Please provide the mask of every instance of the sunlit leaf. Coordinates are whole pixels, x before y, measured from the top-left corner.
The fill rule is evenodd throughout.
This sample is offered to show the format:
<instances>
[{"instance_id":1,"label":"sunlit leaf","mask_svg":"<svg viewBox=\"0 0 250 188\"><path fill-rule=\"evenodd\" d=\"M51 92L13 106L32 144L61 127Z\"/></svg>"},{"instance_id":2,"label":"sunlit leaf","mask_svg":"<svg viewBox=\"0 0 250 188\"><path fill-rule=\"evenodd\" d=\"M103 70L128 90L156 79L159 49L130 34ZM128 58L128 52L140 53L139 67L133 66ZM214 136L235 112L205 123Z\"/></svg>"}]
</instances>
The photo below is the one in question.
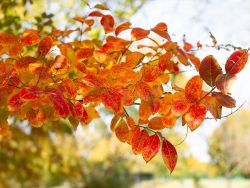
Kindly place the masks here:
<instances>
[{"instance_id":1,"label":"sunlit leaf","mask_svg":"<svg viewBox=\"0 0 250 188\"><path fill-rule=\"evenodd\" d=\"M172 174L172 172L174 169L176 165L177 161L177 153L175 148L169 141L165 140L164 140L162 144L162 148L161 149L162 153L162 157L165 164L170 171Z\"/></svg>"},{"instance_id":2,"label":"sunlit leaf","mask_svg":"<svg viewBox=\"0 0 250 188\"><path fill-rule=\"evenodd\" d=\"M246 50L238 50L240 51L236 51L230 55L231 56L227 59L225 67L226 71L226 73L228 73L234 75L238 73L243 69L246 64L248 60L248 51Z\"/></svg>"}]
</instances>

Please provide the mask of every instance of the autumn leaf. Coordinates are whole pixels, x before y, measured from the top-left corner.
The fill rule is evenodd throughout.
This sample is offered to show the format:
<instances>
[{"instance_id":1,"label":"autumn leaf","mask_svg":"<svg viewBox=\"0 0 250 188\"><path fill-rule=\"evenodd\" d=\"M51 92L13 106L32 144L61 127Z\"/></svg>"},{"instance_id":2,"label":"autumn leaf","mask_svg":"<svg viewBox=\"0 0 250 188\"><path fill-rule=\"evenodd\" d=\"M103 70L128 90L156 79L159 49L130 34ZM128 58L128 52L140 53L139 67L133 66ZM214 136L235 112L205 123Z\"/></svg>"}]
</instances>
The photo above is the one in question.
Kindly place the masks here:
<instances>
[{"instance_id":1,"label":"autumn leaf","mask_svg":"<svg viewBox=\"0 0 250 188\"><path fill-rule=\"evenodd\" d=\"M38 31L33 29L28 29L30 30L25 30L21 35L20 40L23 45L27 46L31 46L35 45L39 43L40 39Z\"/></svg>"},{"instance_id":2,"label":"autumn leaf","mask_svg":"<svg viewBox=\"0 0 250 188\"><path fill-rule=\"evenodd\" d=\"M197 103L195 104L194 104L190 107L189 111L185 116L185 120L189 128L193 131L199 127L203 121L205 117L207 109L205 105Z\"/></svg>"},{"instance_id":3,"label":"autumn leaf","mask_svg":"<svg viewBox=\"0 0 250 188\"><path fill-rule=\"evenodd\" d=\"M145 130L140 130L140 128L136 127L131 130L131 144L133 153L137 155L140 154L141 154L142 150L142 146L144 145L145 138L149 137L148 136L148 132Z\"/></svg>"},{"instance_id":4,"label":"autumn leaf","mask_svg":"<svg viewBox=\"0 0 250 188\"><path fill-rule=\"evenodd\" d=\"M169 141L165 140L163 140L161 151L162 151L162 157L165 164L170 171L171 174L174 169L176 165L177 161L177 153L175 148Z\"/></svg>"},{"instance_id":5,"label":"autumn leaf","mask_svg":"<svg viewBox=\"0 0 250 188\"><path fill-rule=\"evenodd\" d=\"M114 112L118 112L120 110L121 106L122 95L114 89L106 89L101 95L102 101L104 105L108 108L112 109Z\"/></svg>"},{"instance_id":6,"label":"autumn leaf","mask_svg":"<svg viewBox=\"0 0 250 188\"><path fill-rule=\"evenodd\" d=\"M235 75L227 74L222 74L218 76L215 83L217 89L223 93L224 94L229 94L230 89L232 84L237 78Z\"/></svg>"},{"instance_id":7,"label":"autumn leaf","mask_svg":"<svg viewBox=\"0 0 250 188\"><path fill-rule=\"evenodd\" d=\"M114 20L114 18L110 15L103 15L101 20L100 22L103 27L104 27L105 33L109 33L113 31L115 29L113 28L115 23Z\"/></svg>"},{"instance_id":8,"label":"autumn leaf","mask_svg":"<svg viewBox=\"0 0 250 188\"><path fill-rule=\"evenodd\" d=\"M122 142L130 142L130 134L128 126L124 120L122 118L117 125L115 129L115 133L117 138Z\"/></svg>"},{"instance_id":9,"label":"autumn leaf","mask_svg":"<svg viewBox=\"0 0 250 188\"><path fill-rule=\"evenodd\" d=\"M122 24L117 27L116 27L115 31L115 35L119 35L122 31L128 30L130 28L131 24L130 22L126 22Z\"/></svg>"},{"instance_id":10,"label":"autumn leaf","mask_svg":"<svg viewBox=\"0 0 250 188\"><path fill-rule=\"evenodd\" d=\"M199 100L201 98L202 94L202 82L203 82L200 76L195 76L191 78L188 82L185 87L185 95L187 100L191 102L195 102Z\"/></svg>"},{"instance_id":11,"label":"autumn leaf","mask_svg":"<svg viewBox=\"0 0 250 188\"><path fill-rule=\"evenodd\" d=\"M208 55L210 56L206 56L201 62L201 65L199 71L199 73L202 79L210 86L214 86L215 84L216 79L221 73L222 75L222 69L215 58L212 55Z\"/></svg>"},{"instance_id":12,"label":"autumn leaf","mask_svg":"<svg viewBox=\"0 0 250 188\"><path fill-rule=\"evenodd\" d=\"M246 64L248 60L248 51L246 50L238 50L240 51L236 51L230 55L230 56L227 60L225 65L226 73L232 74L233 75L238 74L241 70L242 72L242 70Z\"/></svg>"},{"instance_id":13,"label":"autumn leaf","mask_svg":"<svg viewBox=\"0 0 250 188\"><path fill-rule=\"evenodd\" d=\"M174 115L178 117L185 114L189 109L190 108L190 104L185 100L181 100L181 99L179 100L174 100L172 106L171 111L173 114Z\"/></svg>"},{"instance_id":14,"label":"autumn leaf","mask_svg":"<svg viewBox=\"0 0 250 188\"><path fill-rule=\"evenodd\" d=\"M234 100L231 96L221 93L223 92L212 92L212 96L217 100L218 104L220 104L222 106L229 108L233 108L237 105L236 104L235 98Z\"/></svg>"},{"instance_id":15,"label":"autumn leaf","mask_svg":"<svg viewBox=\"0 0 250 188\"><path fill-rule=\"evenodd\" d=\"M170 36L167 31L168 29L167 24L163 22L158 23L155 27L154 27L150 30L152 31L158 35L170 41L171 40Z\"/></svg>"},{"instance_id":16,"label":"autumn leaf","mask_svg":"<svg viewBox=\"0 0 250 188\"><path fill-rule=\"evenodd\" d=\"M211 96L206 96L204 100L201 101L206 107L209 112L211 113L215 120L216 119L220 119L221 117L222 110L222 106L217 102L216 98L215 98Z\"/></svg>"},{"instance_id":17,"label":"autumn leaf","mask_svg":"<svg viewBox=\"0 0 250 188\"><path fill-rule=\"evenodd\" d=\"M38 45L38 50L40 55L46 55L50 50L53 45L53 40L50 36L46 36L48 37L45 37L42 39Z\"/></svg>"},{"instance_id":18,"label":"autumn leaf","mask_svg":"<svg viewBox=\"0 0 250 188\"><path fill-rule=\"evenodd\" d=\"M165 128L165 127L162 122L162 118L160 117L154 117L149 121L148 126L149 128L155 130L160 130L164 128Z\"/></svg>"},{"instance_id":19,"label":"autumn leaf","mask_svg":"<svg viewBox=\"0 0 250 188\"><path fill-rule=\"evenodd\" d=\"M146 136L144 143L142 147L142 153L143 159L147 162L149 162L158 152L160 148L160 139L158 135L156 134L154 134L150 136Z\"/></svg>"},{"instance_id":20,"label":"autumn leaf","mask_svg":"<svg viewBox=\"0 0 250 188\"><path fill-rule=\"evenodd\" d=\"M150 31L142 29L143 28L134 28L131 30L131 34L132 40L140 40L145 38L149 35Z\"/></svg>"}]
</instances>

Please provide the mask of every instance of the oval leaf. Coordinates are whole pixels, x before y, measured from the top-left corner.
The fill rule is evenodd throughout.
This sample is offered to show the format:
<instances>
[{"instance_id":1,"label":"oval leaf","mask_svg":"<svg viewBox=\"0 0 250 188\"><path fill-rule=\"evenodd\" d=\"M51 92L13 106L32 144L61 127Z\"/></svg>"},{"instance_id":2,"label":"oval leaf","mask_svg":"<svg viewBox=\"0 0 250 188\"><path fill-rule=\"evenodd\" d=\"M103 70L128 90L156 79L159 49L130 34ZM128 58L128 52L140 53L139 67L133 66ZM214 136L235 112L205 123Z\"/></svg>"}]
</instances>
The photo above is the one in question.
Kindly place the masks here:
<instances>
[{"instance_id":1,"label":"oval leaf","mask_svg":"<svg viewBox=\"0 0 250 188\"><path fill-rule=\"evenodd\" d=\"M174 169L176 165L177 161L177 152L175 148L169 141L165 140L164 140L162 144L162 148L161 149L162 153L162 157L165 164L170 171L172 174L172 172Z\"/></svg>"}]
</instances>

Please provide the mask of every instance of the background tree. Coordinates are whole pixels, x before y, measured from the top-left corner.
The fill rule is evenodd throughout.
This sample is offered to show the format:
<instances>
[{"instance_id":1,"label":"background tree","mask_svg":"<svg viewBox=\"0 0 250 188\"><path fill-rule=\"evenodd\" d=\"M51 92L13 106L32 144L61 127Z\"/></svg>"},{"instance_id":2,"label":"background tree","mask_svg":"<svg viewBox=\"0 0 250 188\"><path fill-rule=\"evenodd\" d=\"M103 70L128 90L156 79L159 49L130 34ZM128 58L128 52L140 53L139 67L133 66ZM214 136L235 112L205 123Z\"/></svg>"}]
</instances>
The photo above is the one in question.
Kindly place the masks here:
<instances>
[{"instance_id":1,"label":"background tree","mask_svg":"<svg viewBox=\"0 0 250 188\"><path fill-rule=\"evenodd\" d=\"M250 151L249 145L250 139L250 128L249 110L246 111L241 111L225 120L219 128L215 130L213 134L210 139L209 146L209 153L212 159L213 164L216 165L219 171L217 172L221 175L225 175L229 179L236 175L242 175L249 178L250 172L250 157L249 159Z\"/></svg>"}]
</instances>

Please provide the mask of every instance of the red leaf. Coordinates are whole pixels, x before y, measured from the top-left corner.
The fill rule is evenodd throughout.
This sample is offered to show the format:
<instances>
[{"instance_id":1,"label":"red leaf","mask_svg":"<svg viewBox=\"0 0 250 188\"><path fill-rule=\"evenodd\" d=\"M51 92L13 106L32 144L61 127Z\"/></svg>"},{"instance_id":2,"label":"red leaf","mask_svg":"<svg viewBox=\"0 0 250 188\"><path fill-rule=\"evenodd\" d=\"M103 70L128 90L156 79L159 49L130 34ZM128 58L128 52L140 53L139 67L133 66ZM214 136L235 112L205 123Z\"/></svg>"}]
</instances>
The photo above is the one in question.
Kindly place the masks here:
<instances>
[{"instance_id":1,"label":"red leaf","mask_svg":"<svg viewBox=\"0 0 250 188\"><path fill-rule=\"evenodd\" d=\"M168 28L167 27L166 23L160 22L162 23L159 23L153 28L150 30L162 37L170 41L171 39L167 31Z\"/></svg>"},{"instance_id":2,"label":"red leaf","mask_svg":"<svg viewBox=\"0 0 250 188\"><path fill-rule=\"evenodd\" d=\"M102 16L102 18L100 22L103 27L104 27L105 33L109 33L113 31L114 30L113 26L114 28L114 18L110 15L106 15Z\"/></svg>"},{"instance_id":3,"label":"red leaf","mask_svg":"<svg viewBox=\"0 0 250 188\"><path fill-rule=\"evenodd\" d=\"M225 67L226 71L226 73L228 73L234 75L238 73L243 69L246 64L248 60L248 51L246 50L238 50L240 51L235 51L235 52L231 54L231 56L227 59Z\"/></svg>"},{"instance_id":4,"label":"red leaf","mask_svg":"<svg viewBox=\"0 0 250 188\"><path fill-rule=\"evenodd\" d=\"M26 46L32 46L39 43L40 38L37 30L30 29L25 31L24 31L21 36L20 39L22 44Z\"/></svg>"},{"instance_id":5,"label":"red leaf","mask_svg":"<svg viewBox=\"0 0 250 188\"><path fill-rule=\"evenodd\" d=\"M22 68L26 68L30 65L28 64L34 63L38 60L37 59L33 57L29 56L25 56L20 58L16 61L16 68L20 69Z\"/></svg>"},{"instance_id":6,"label":"red leaf","mask_svg":"<svg viewBox=\"0 0 250 188\"><path fill-rule=\"evenodd\" d=\"M193 48L192 44L189 43L185 41L183 41L184 43L184 47L183 47L185 51L189 51Z\"/></svg>"},{"instance_id":7,"label":"red leaf","mask_svg":"<svg viewBox=\"0 0 250 188\"><path fill-rule=\"evenodd\" d=\"M118 26L115 30L115 35L119 35L121 32L126 30L130 28L131 24L130 22L126 22Z\"/></svg>"},{"instance_id":8,"label":"red leaf","mask_svg":"<svg viewBox=\"0 0 250 188\"><path fill-rule=\"evenodd\" d=\"M199 71L199 73L202 79L210 86L214 86L215 84L216 79L218 76L218 75L222 74L222 69L215 58L211 55L210 55L208 56L207 56L202 60L201 65Z\"/></svg>"},{"instance_id":9,"label":"red leaf","mask_svg":"<svg viewBox=\"0 0 250 188\"><path fill-rule=\"evenodd\" d=\"M81 49L77 50L76 55L76 59L80 61L81 61L92 56L94 51L93 49L89 48L79 48Z\"/></svg>"},{"instance_id":10,"label":"red leaf","mask_svg":"<svg viewBox=\"0 0 250 188\"><path fill-rule=\"evenodd\" d=\"M188 58L192 63L195 67L197 71L198 69L199 71L201 63L199 57L198 59L195 55L191 54L186 54Z\"/></svg>"},{"instance_id":11,"label":"red leaf","mask_svg":"<svg viewBox=\"0 0 250 188\"><path fill-rule=\"evenodd\" d=\"M224 94L229 94L230 88L232 84L237 78L235 75L227 74L222 74L218 76L216 80L215 84L218 90L219 90Z\"/></svg>"},{"instance_id":12,"label":"red leaf","mask_svg":"<svg viewBox=\"0 0 250 188\"><path fill-rule=\"evenodd\" d=\"M90 12L88 16L97 17L102 17L103 15L101 12L97 11L94 11Z\"/></svg>"},{"instance_id":13,"label":"red leaf","mask_svg":"<svg viewBox=\"0 0 250 188\"><path fill-rule=\"evenodd\" d=\"M8 104L12 111L13 110L14 110L22 106L23 102L20 97L20 94L18 93L14 95L8 100Z\"/></svg>"},{"instance_id":14,"label":"red leaf","mask_svg":"<svg viewBox=\"0 0 250 188\"><path fill-rule=\"evenodd\" d=\"M205 117L206 113L207 110L205 105L201 104L197 103L199 104L195 103L197 104L193 104L190 108L189 111L185 116L185 120L188 126L191 130L192 131L193 131L199 127L203 121Z\"/></svg>"},{"instance_id":15,"label":"red leaf","mask_svg":"<svg viewBox=\"0 0 250 188\"><path fill-rule=\"evenodd\" d=\"M49 92L49 97L55 108L59 114L60 115L63 117L64 117L68 116L70 112L69 107L68 101L66 100L60 92L54 89L50 89L52 90L47 90L48 94Z\"/></svg>"},{"instance_id":16,"label":"red leaf","mask_svg":"<svg viewBox=\"0 0 250 188\"><path fill-rule=\"evenodd\" d=\"M66 91L71 97L75 97L77 93L76 88L74 82L70 79L67 79L63 80L63 85Z\"/></svg>"},{"instance_id":17,"label":"red leaf","mask_svg":"<svg viewBox=\"0 0 250 188\"><path fill-rule=\"evenodd\" d=\"M174 169L176 165L177 161L177 153L175 148L169 141L165 140L164 140L162 144L162 149L161 147L162 153L162 157L165 164L170 171L172 174L172 172Z\"/></svg>"},{"instance_id":18,"label":"red leaf","mask_svg":"<svg viewBox=\"0 0 250 188\"><path fill-rule=\"evenodd\" d=\"M155 66L147 66L144 68L143 75L143 80L146 82L151 82L155 80L160 75L160 71L159 67Z\"/></svg>"},{"instance_id":19,"label":"red leaf","mask_svg":"<svg viewBox=\"0 0 250 188\"><path fill-rule=\"evenodd\" d=\"M142 147L145 139L148 135L148 132L145 130L141 130L137 127L134 127L131 131L131 144L133 153L137 155L137 154L141 154L142 150Z\"/></svg>"},{"instance_id":20,"label":"red leaf","mask_svg":"<svg viewBox=\"0 0 250 188\"><path fill-rule=\"evenodd\" d=\"M142 29L143 28L134 28L131 30L131 34L132 40L140 40L145 38L149 35L150 31Z\"/></svg>"},{"instance_id":21,"label":"red leaf","mask_svg":"<svg viewBox=\"0 0 250 188\"><path fill-rule=\"evenodd\" d=\"M213 98L214 96L215 98L220 105L228 108L233 108L237 105L236 104L235 98L234 100L231 96L223 94L224 93L218 92L213 92L212 94Z\"/></svg>"},{"instance_id":22,"label":"red leaf","mask_svg":"<svg viewBox=\"0 0 250 188\"><path fill-rule=\"evenodd\" d=\"M201 76L195 76L191 78L188 82L185 87L185 93L186 99L190 101L191 102L195 102L201 98L202 94L202 82L203 82L201 78L199 77Z\"/></svg>"},{"instance_id":23,"label":"red leaf","mask_svg":"<svg viewBox=\"0 0 250 188\"><path fill-rule=\"evenodd\" d=\"M19 94L20 94L20 98L26 100L35 100L40 98L42 93L42 89L41 91L38 87L34 86L30 86L28 87L22 88Z\"/></svg>"},{"instance_id":24,"label":"red leaf","mask_svg":"<svg viewBox=\"0 0 250 188\"><path fill-rule=\"evenodd\" d=\"M176 116L178 117L183 115L189 110L190 104L185 100L174 100L172 106L171 112Z\"/></svg>"},{"instance_id":25,"label":"red leaf","mask_svg":"<svg viewBox=\"0 0 250 188\"><path fill-rule=\"evenodd\" d=\"M53 45L53 39L49 36L45 37L40 41L40 42L38 46L38 50L40 55L46 55L50 50Z\"/></svg>"},{"instance_id":26,"label":"red leaf","mask_svg":"<svg viewBox=\"0 0 250 188\"><path fill-rule=\"evenodd\" d=\"M145 138L147 139L145 140L143 145L142 148L142 153L143 159L147 162L148 162L158 153L160 146L160 139L158 135L156 134L154 134Z\"/></svg>"},{"instance_id":27,"label":"red leaf","mask_svg":"<svg viewBox=\"0 0 250 188\"><path fill-rule=\"evenodd\" d=\"M120 110L121 106L122 95L114 89L106 89L101 95L102 101L105 106L111 109L115 112L118 112Z\"/></svg>"}]
</instances>

